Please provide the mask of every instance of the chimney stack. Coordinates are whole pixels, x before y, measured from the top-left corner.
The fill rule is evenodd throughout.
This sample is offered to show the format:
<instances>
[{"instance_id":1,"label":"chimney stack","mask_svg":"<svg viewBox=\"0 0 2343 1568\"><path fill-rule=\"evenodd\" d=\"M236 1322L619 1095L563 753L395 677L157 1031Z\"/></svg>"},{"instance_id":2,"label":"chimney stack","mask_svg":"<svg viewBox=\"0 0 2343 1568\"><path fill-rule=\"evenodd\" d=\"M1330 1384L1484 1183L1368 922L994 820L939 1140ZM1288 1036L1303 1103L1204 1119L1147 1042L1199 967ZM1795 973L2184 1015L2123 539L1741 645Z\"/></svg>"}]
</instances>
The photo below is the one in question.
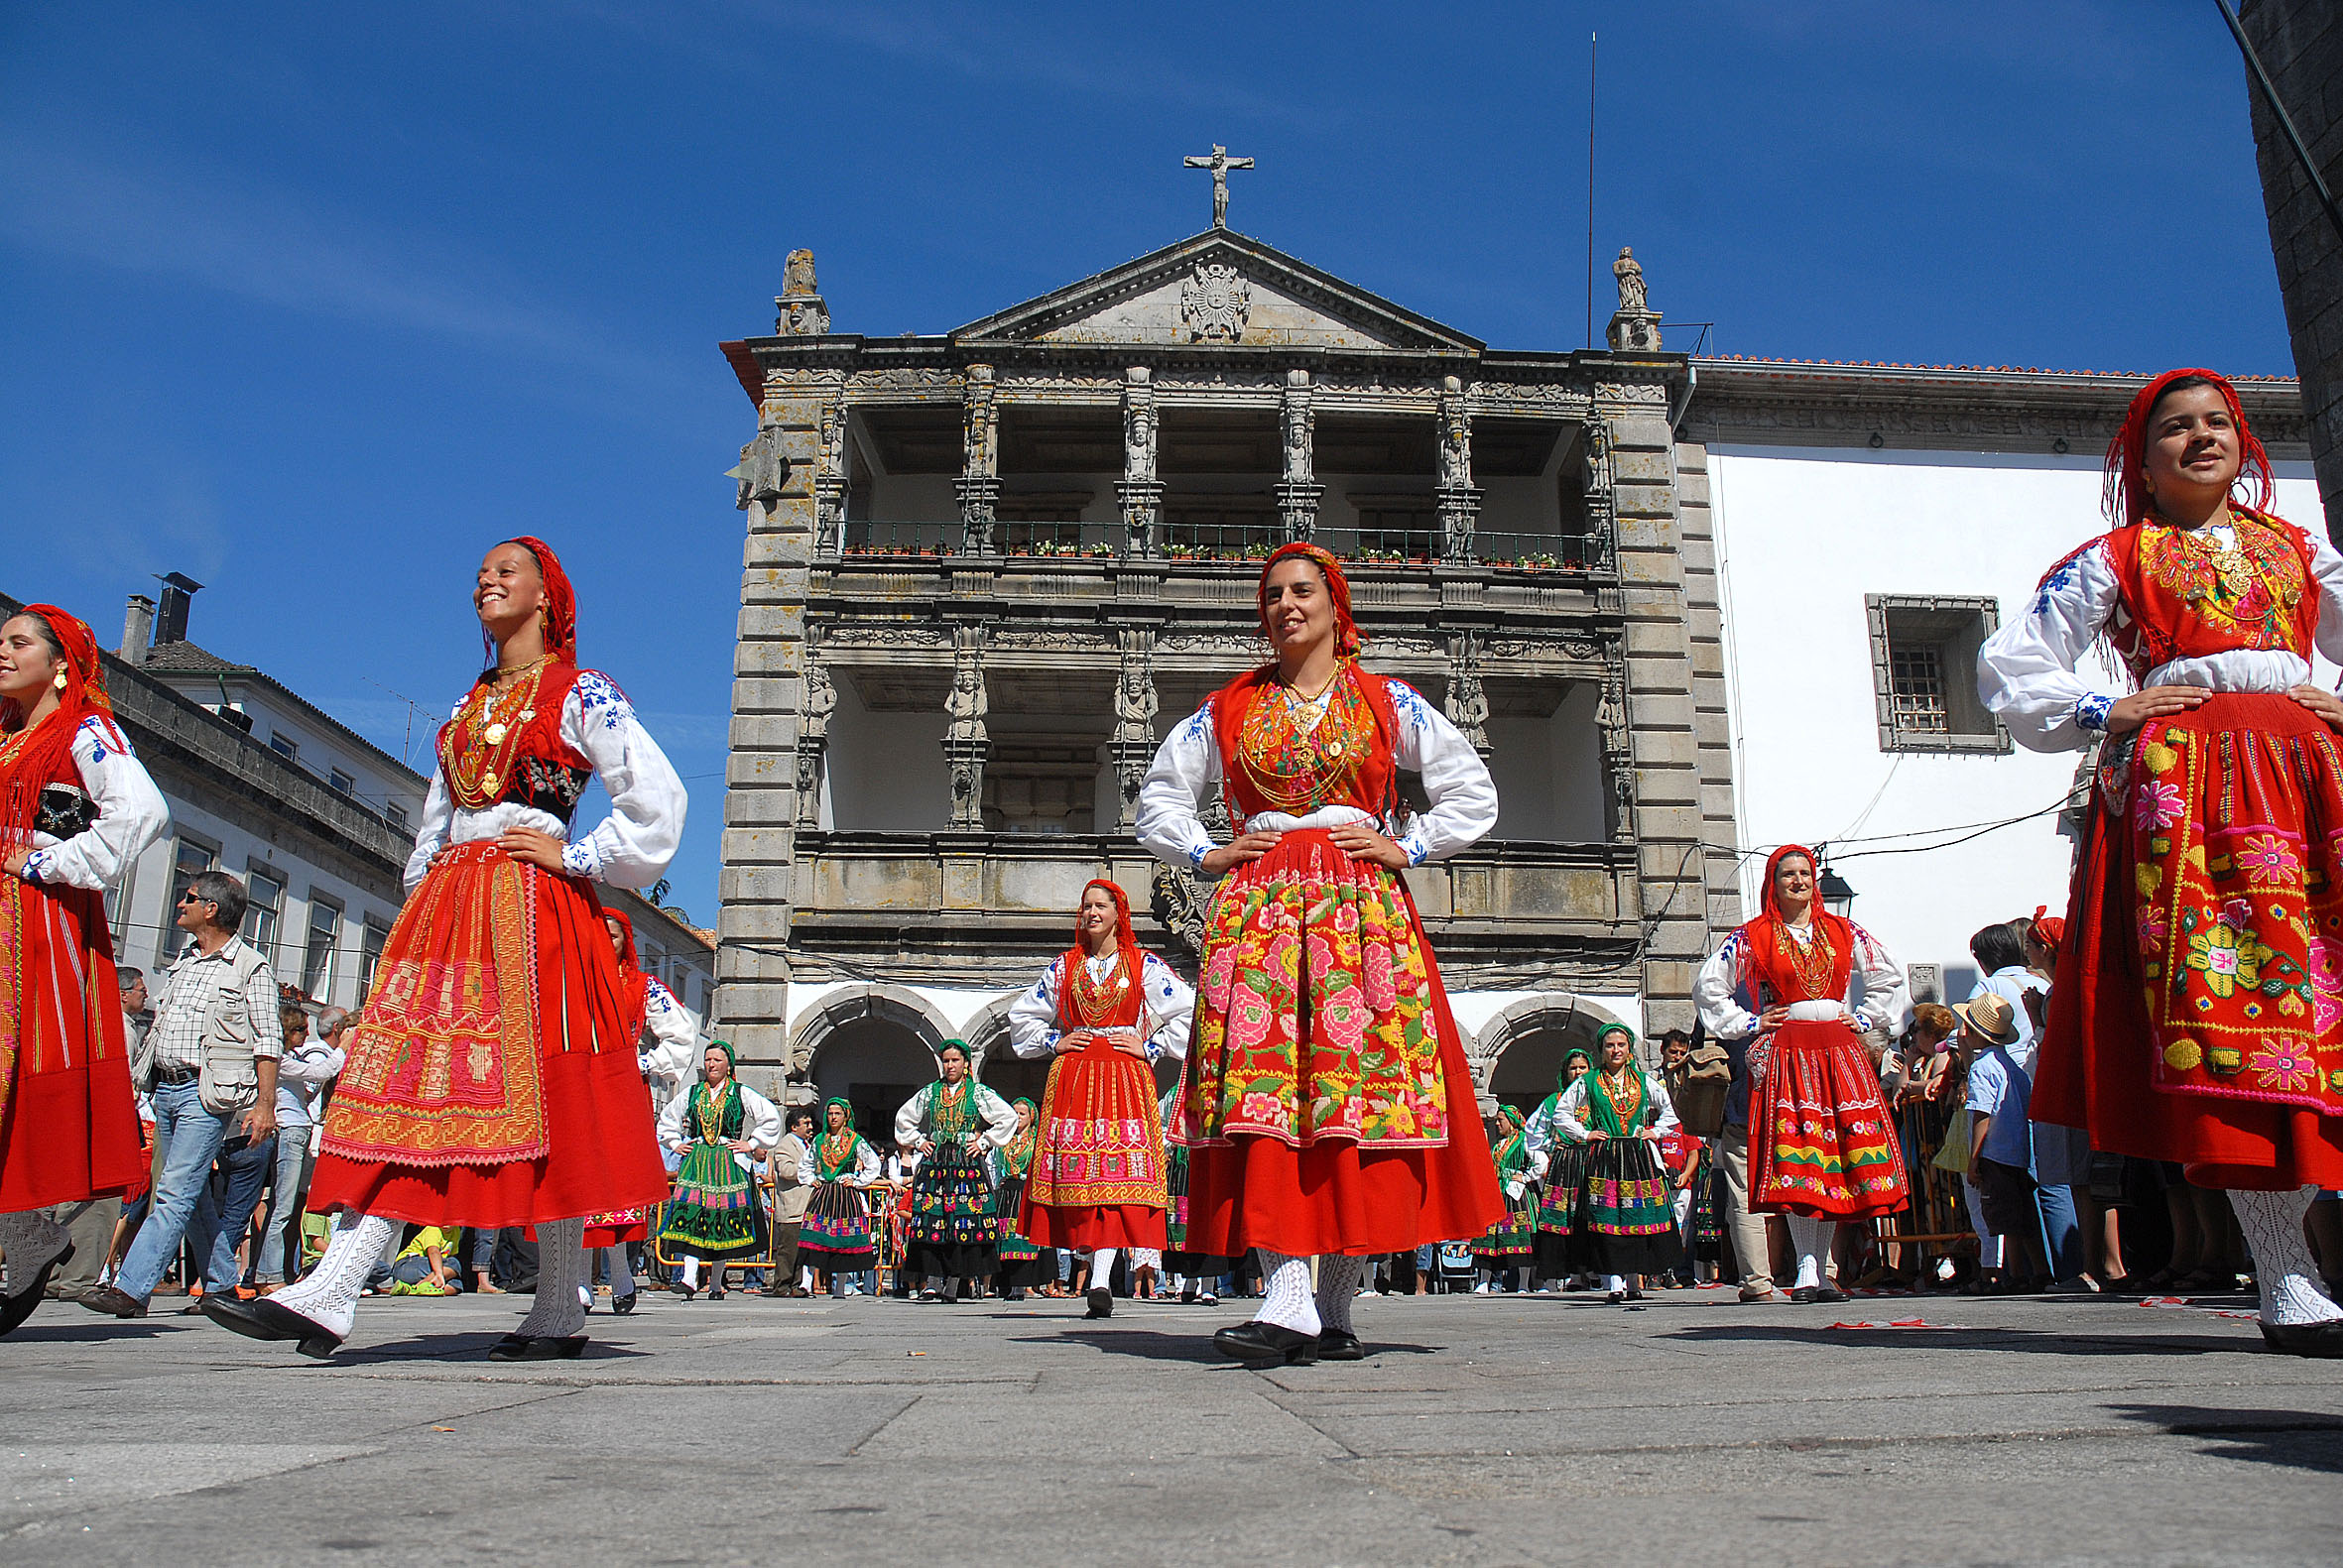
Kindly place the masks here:
<instances>
[{"instance_id":1,"label":"chimney stack","mask_svg":"<svg viewBox=\"0 0 2343 1568\"><path fill-rule=\"evenodd\" d=\"M156 644L184 642L187 640L188 613L192 594L204 586L178 572L160 576L164 586L153 639Z\"/></svg>"},{"instance_id":2,"label":"chimney stack","mask_svg":"<svg viewBox=\"0 0 2343 1568\"><path fill-rule=\"evenodd\" d=\"M151 644L156 612L155 601L146 595L134 594L129 597L119 657L132 665L144 664Z\"/></svg>"}]
</instances>

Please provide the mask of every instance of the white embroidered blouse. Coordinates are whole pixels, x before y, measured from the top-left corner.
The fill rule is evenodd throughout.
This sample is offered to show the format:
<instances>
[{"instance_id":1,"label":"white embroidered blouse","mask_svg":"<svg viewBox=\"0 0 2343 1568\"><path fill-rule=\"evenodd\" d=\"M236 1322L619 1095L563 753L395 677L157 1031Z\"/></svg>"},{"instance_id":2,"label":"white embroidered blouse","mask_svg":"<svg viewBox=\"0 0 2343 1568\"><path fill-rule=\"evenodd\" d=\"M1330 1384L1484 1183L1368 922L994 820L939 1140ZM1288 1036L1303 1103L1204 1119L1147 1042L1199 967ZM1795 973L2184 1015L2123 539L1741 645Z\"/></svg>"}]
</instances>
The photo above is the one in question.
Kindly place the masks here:
<instances>
[{"instance_id":1,"label":"white embroidered blouse","mask_svg":"<svg viewBox=\"0 0 2343 1568\"><path fill-rule=\"evenodd\" d=\"M1142 955L1142 1038L1149 1062L1164 1058L1184 1059L1192 1024L1194 993L1165 962L1152 953ZM1058 980L1061 965L1053 961L1044 972L1039 982L1010 1005L1009 1024L1012 1049L1019 1057L1032 1058L1050 1056L1060 1039ZM1117 955L1112 950L1084 960L1092 980L1102 983L1111 972Z\"/></svg>"},{"instance_id":2,"label":"white embroidered blouse","mask_svg":"<svg viewBox=\"0 0 2343 1568\"><path fill-rule=\"evenodd\" d=\"M1912 1008L1905 970L1872 935L1850 921L1855 941L1846 996L1836 1001L1799 1001L1788 1006L1791 1020L1817 1023L1847 1017L1860 1029L1885 1028L1891 1035L1901 1036L1911 1025ZM1702 966L1695 979L1692 997L1708 1032L1722 1039L1739 1039L1759 1032L1758 1011L1750 987L1748 942L1737 929ZM1812 926L1788 926L1793 940L1811 941ZM1859 983L1862 1001L1855 1004Z\"/></svg>"},{"instance_id":3,"label":"white embroidered blouse","mask_svg":"<svg viewBox=\"0 0 2343 1568\"><path fill-rule=\"evenodd\" d=\"M1398 722L1397 767L1419 773L1430 807L1396 838L1414 865L1444 858L1484 838L1496 826L1499 799L1485 762L1451 722L1405 682L1392 680L1389 689ZM1214 721L1215 697L1175 728L1162 744L1139 793L1136 828L1142 845L1168 864L1195 868L1215 845L1198 812L1224 777ZM1362 823L1391 827L1361 807L1330 803L1301 816L1273 811L1256 814L1240 825L1243 832L1280 832ZM1301 721L1306 730L1324 715L1321 707Z\"/></svg>"},{"instance_id":4,"label":"white embroidered blouse","mask_svg":"<svg viewBox=\"0 0 2343 1568\"><path fill-rule=\"evenodd\" d=\"M649 888L664 875L679 844L688 797L672 764L640 724L628 700L606 675L582 669L562 705L559 734L563 742L589 761L611 799L611 813L582 838L566 844L561 859L571 874L629 889ZM480 811L453 809L442 775L435 767L415 848L404 873L410 893L420 884L437 850L447 845L495 838L513 826L527 827L566 841L568 828L553 814L518 802L498 801Z\"/></svg>"},{"instance_id":5,"label":"white embroidered blouse","mask_svg":"<svg viewBox=\"0 0 2343 1568\"><path fill-rule=\"evenodd\" d=\"M116 734L95 714L84 717L73 740L72 753L81 787L98 813L91 826L63 841L37 831L31 835L32 851L20 876L23 881L95 890L111 888L140 853L167 833L171 819L167 803L125 740Z\"/></svg>"}]
</instances>

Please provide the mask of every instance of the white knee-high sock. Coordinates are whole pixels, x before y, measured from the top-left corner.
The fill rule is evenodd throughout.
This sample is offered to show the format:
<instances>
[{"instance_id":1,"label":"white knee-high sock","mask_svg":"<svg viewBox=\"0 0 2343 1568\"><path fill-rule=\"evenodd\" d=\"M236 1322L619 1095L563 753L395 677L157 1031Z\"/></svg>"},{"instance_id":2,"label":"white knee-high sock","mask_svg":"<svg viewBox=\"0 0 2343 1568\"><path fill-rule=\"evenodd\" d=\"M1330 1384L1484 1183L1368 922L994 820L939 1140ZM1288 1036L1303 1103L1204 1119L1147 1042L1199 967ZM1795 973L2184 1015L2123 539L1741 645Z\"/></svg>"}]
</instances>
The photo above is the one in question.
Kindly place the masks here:
<instances>
[{"instance_id":1,"label":"white knee-high sock","mask_svg":"<svg viewBox=\"0 0 2343 1568\"><path fill-rule=\"evenodd\" d=\"M681 1263L681 1279L686 1288L697 1288L700 1260L695 1257L686 1257Z\"/></svg>"},{"instance_id":2,"label":"white knee-high sock","mask_svg":"<svg viewBox=\"0 0 2343 1568\"><path fill-rule=\"evenodd\" d=\"M50 1220L37 1211L25 1211L0 1216L0 1253L5 1255L8 1295L20 1295L31 1288L43 1267L64 1251L70 1240L68 1227Z\"/></svg>"},{"instance_id":3,"label":"white knee-high sock","mask_svg":"<svg viewBox=\"0 0 2343 1568\"><path fill-rule=\"evenodd\" d=\"M1603 1279L1606 1292L1619 1292L1623 1293L1626 1289L1625 1276L1618 1274L1604 1274Z\"/></svg>"},{"instance_id":4,"label":"white knee-high sock","mask_svg":"<svg viewBox=\"0 0 2343 1568\"><path fill-rule=\"evenodd\" d=\"M1087 1289L1111 1289L1111 1276L1119 1250L1115 1248L1097 1248L1090 1256L1090 1270Z\"/></svg>"},{"instance_id":5,"label":"white knee-high sock","mask_svg":"<svg viewBox=\"0 0 2343 1568\"><path fill-rule=\"evenodd\" d=\"M1260 1250L1265 1294L1263 1304L1253 1319L1313 1336L1323 1330L1311 1288L1308 1259Z\"/></svg>"},{"instance_id":6,"label":"white knee-high sock","mask_svg":"<svg viewBox=\"0 0 2343 1568\"><path fill-rule=\"evenodd\" d=\"M2343 1319L2343 1308L2326 1294L2303 1233L2303 1219L2319 1188L2307 1187L2288 1192L2229 1191L2229 1199L2254 1260L2261 1298L2261 1318L2275 1325L2297 1325Z\"/></svg>"},{"instance_id":7,"label":"white knee-high sock","mask_svg":"<svg viewBox=\"0 0 2343 1568\"><path fill-rule=\"evenodd\" d=\"M1789 1214L1785 1217L1790 1241L1799 1261L1795 1288L1818 1287L1822 1282L1821 1260L1826 1256L1835 1234L1836 1222L1815 1216Z\"/></svg>"},{"instance_id":8,"label":"white knee-high sock","mask_svg":"<svg viewBox=\"0 0 2343 1568\"><path fill-rule=\"evenodd\" d=\"M1322 1329L1345 1333L1353 1332L1352 1308L1368 1261L1363 1257L1344 1255L1322 1255L1318 1261L1318 1282L1314 1298Z\"/></svg>"},{"instance_id":9,"label":"white knee-high sock","mask_svg":"<svg viewBox=\"0 0 2343 1568\"><path fill-rule=\"evenodd\" d=\"M538 1224L540 1271L532 1309L516 1332L530 1338L564 1338L577 1335L583 1328L585 1313L577 1291L585 1277L584 1223L582 1217Z\"/></svg>"},{"instance_id":10,"label":"white knee-high sock","mask_svg":"<svg viewBox=\"0 0 2343 1568\"><path fill-rule=\"evenodd\" d=\"M316 1266L299 1282L278 1292L271 1299L336 1335L346 1337L354 1324L355 1305L370 1273L400 1230L397 1224L388 1218L369 1216L352 1219L345 1215Z\"/></svg>"}]
</instances>

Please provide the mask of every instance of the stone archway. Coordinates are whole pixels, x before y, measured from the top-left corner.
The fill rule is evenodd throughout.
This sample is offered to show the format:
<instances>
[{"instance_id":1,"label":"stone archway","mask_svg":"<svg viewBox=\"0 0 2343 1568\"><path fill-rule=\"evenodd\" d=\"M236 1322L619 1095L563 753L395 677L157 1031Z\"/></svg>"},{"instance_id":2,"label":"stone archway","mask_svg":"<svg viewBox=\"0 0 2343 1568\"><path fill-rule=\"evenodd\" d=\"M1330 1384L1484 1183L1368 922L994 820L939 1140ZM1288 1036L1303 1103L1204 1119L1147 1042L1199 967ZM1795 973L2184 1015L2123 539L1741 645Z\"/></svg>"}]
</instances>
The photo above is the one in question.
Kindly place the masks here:
<instances>
[{"instance_id":1,"label":"stone archway","mask_svg":"<svg viewBox=\"0 0 2343 1568\"><path fill-rule=\"evenodd\" d=\"M1489 1020L1476 1038L1471 1054L1482 1091L1500 1102L1529 1112L1554 1089L1562 1057L1574 1045L1592 1050L1598 1030L1612 1023L1634 1025L1617 1011L1615 1000L1586 998L1569 993L1547 991L1515 1002Z\"/></svg>"},{"instance_id":2,"label":"stone archway","mask_svg":"<svg viewBox=\"0 0 2343 1568\"><path fill-rule=\"evenodd\" d=\"M1008 1016L1014 997L1003 997L979 1010L967 1023L963 1035L975 1054L975 1070L980 1082L1011 1101L1026 1096L1041 1104L1050 1063L1048 1058L1025 1059L1017 1056L1011 1046Z\"/></svg>"},{"instance_id":3,"label":"stone archway","mask_svg":"<svg viewBox=\"0 0 2343 1568\"><path fill-rule=\"evenodd\" d=\"M792 1032L790 1055L792 1079L810 1085L818 1100L841 1095L852 1105L856 1128L881 1150L894 1148L893 1120L903 1101L939 1074L935 1048L953 1033L948 1021L931 1003L901 987L875 984L852 986L830 994L799 1021Z\"/></svg>"}]
</instances>

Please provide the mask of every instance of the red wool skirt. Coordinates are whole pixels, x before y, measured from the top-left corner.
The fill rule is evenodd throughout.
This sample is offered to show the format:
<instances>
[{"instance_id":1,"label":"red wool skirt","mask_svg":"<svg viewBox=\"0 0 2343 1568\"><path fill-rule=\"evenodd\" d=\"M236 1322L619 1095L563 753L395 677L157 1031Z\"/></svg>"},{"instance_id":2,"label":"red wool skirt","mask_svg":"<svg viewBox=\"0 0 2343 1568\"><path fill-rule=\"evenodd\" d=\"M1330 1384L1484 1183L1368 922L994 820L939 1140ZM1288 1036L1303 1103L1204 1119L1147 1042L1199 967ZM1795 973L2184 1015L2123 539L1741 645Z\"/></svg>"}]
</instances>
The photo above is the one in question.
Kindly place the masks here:
<instances>
[{"instance_id":1,"label":"red wool skirt","mask_svg":"<svg viewBox=\"0 0 2343 1568\"><path fill-rule=\"evenodd\" d=\"M118 984L101 893L91 890L34 885L0 873L0 1214L135 1192L146 1184L149 1166L131 1086Z\"/></svg>"},{"instance_id":2,"label":"red wool skirt","mask_svg":"<svg viewBox=\"0 0 2343 1568\"><path fill-rule=\"evenodd\" d=\"M1862 1218L1899 1212L1909 1203L1909 1182L1894 1125L1888 1115L1878 1079L1856 1035L1844 1023L1792 1020L1775 1031L1766 1045L1771 1054L1753 1091L1752 1209L1838 1219Z\"/></svg>"},{"instance_id":3,"label":"red wool skirt","mask_svg":"<svg viewBox=\"0 0 2343 1568\"><path fill-rule=\"evenodd\" d=\"M2198 1186L2260 1190L2343 1186L2343 747L2322 721L2284 695L2217 694L2190 712L2107 745L2070 896L2066 943L2059 957L2030 1109L2035 1120L2088 1130L2094 1148L2182 1164Z\"/></svg>"},{"instance_id":4,"label":"red wool skirt","mask_svg":"<svg viewBox=\"0 0 2343 1568\"><path fill-rule=\"evenodd\" d=\"M387 943L372 993L346 1047L349 1057L329 1106L308 1205L433 1225L524 1226L657 1205L669 1189L632 1038L621 1025L616 965L590 885L516 862L485 840L443 849L404 908Z\"/></svg>"},{"instance_id":5,"label":"red wool skirt","mask_svg":"<svg viewBox=\"0 0 2343 1568\"><path fill-rule=\"evenodd\" d=\"M1165 1249L1167 1209L1165 1144L1154 1077L1148 1063L1096 1038L1083 1049L1053 1060L1043 1100L1040 1141L1026 1182L1018 1230L1039 1246L1084 1251L1100 1247Z\"/></svg>"},{"instance_id":6,"label":"red wool skirt","mask_svg":"<svg viewBox=\"0 0 2343 1568\"><path fill-rule=\"evenodd\" d=\"M1186 1252L1234 1257L1254 1246L1289 1255L1377 1255L1480 1236L1507 1216L1457 1025L1405 880L1381 867L1347 860L1321 829L1287 832L1276 849L1230 874L1216 893L1208 915L1195 1034L1182 1084L1180 1141L1188 1149Z\"/></svg>"}]
</instances>

